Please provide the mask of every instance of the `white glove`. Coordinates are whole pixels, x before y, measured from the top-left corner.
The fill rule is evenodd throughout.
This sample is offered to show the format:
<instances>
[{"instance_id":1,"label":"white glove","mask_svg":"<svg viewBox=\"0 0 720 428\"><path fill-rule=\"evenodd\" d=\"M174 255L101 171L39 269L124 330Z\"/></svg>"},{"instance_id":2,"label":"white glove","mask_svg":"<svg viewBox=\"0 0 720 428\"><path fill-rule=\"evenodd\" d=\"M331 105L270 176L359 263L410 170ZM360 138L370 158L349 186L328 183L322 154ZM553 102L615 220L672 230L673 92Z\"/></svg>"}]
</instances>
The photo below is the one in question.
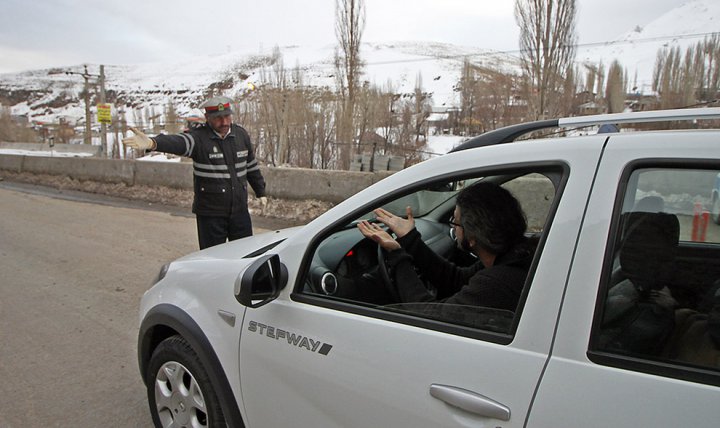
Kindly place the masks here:
<instances>
[{"instance_id":1,"label":"white glove","mask_svg":"<svg viewBox=\"0 0 720 428\"><path fill-rule=\"evenodd\" d=\"M262 211L264 212L268 202L267 197L263 196L259 198L262 206Z\"/></svg>"},{"instance_id":2,"label":"white glove","mask_svg":"<svg viewBox=\"0 0 720 428\"><path fill-rule=\"evenodd\" d=\"M155 149L155 143L152 139L147 136L142 132L133 127L128 128L135 134L134 136L125 138L121 141L124 145L142 151Z\"/></svg>"}]
</instances>

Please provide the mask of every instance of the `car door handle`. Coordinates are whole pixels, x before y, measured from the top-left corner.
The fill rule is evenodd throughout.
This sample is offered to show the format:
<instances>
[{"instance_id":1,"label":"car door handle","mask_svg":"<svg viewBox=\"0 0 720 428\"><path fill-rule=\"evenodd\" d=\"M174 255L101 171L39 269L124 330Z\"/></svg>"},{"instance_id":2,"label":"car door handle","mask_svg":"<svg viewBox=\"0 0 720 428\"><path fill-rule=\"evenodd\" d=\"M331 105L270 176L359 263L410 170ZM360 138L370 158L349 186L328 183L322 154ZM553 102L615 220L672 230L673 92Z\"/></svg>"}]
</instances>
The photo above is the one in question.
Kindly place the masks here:
<instances>
[{"instance_id":1,"label":"car door handle","mask_svg":"<svg viewBox=\"0 0 720 428\"><path fill-rule=\"evenodd\" d=\"M435 398L448 404L475 414L504 421L509 421L511 412L509 408L496 401L484 396L468 390L452 386L436 384L430 385L430 395Z\"/></svg>"}]
</instances>

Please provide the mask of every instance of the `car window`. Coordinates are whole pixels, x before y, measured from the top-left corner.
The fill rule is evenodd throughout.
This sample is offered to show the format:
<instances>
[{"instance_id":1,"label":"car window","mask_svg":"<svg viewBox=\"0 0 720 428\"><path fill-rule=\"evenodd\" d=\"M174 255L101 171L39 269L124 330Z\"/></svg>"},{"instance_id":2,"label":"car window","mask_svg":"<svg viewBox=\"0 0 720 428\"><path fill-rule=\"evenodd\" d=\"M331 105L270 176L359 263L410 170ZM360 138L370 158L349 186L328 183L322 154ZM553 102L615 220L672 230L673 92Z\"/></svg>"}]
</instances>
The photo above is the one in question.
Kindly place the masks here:
<instances>
[{"instance_id":1,"label":"car window","mask_svg":"<svg viewBox=\"0 0 720 428\"><path fill-rule=\"evenodd\" d=\"M541 239L556 199L556 189L552 179L563 176L561 170L550 171L545 166L542 172L525 170L508 174L486 175L428 184L391 200L379 199L376 205L398 216L406 217L406 207L410 206L414 215L416 235L397 240L403 244L402 252L382 251L373 240L362 235L357 226L360 221L367 220L384 227L376 218L372 209L362 212L350 222L339 225L312 249L312 260L302 280L301 294L322 299L321 304L345 310L366 314L442 330L447 329L462 333L457 327L501 335L506 341L520 317L516 310L530 283L533 263L538 256ZM518 202L527 220L527 231L499 260L493 270L485 270L476 255L458 243L454 221L455 202L460 192L481 182L508 190ZM513 294L500 303L461 297L459 293L473 294L463 288L484 281L494 285L504 281L514 285ZM415 294L407 292L407 281L418 281L424 286ZM490 278L477 278L485 274Z\"/></svg>"},{"instance_id":2,"label":"car window","mask_svg":"<svg viewBox=\"0 0 720 428\"><path fill-rule=\"evenodd\" d=\"M680 223L680 241L720 243L720 235L718 227L711 227L712 223L720 224L720 202L718 195L720 188L717 171L711 170L656 169L644 169L633 174L632 181L637 181L637 188L632 201L627 204L628 208L636 210L643 209L655 210L659 209L678 216Z\"/></svg>"},{"instance_id":3,"label":"car window","mask_svg":"<svg viewBox=\"0 0 720 428\"><path fill-rule=\"evenodd\" d=\"M398 216L405 216L407 206L411 208L414 216L421 217L426 215L433 210L454 198L460 190L478 180L476 179L462 180L448 182L444 181L392 200L383 205L382 208ZM375 218L373 212L367 212L358 218L358 220L369 219Z\"/></svg>"},{"instance_id":4,"label":"car window","mask_svg":"<svg viewBox=\"0 0 720 428\"><path fill-rule=\"evenodd\" d=\"M600 296L591 346L593 351L655 363L654 371L670 364L687 368L698 367L720 370L720 243L720 227L717 223L717 169L642 168L632 172L625 186L621 209L615 217L610 263L606 263L605 281Z\"/></svg>"}]
</instances>

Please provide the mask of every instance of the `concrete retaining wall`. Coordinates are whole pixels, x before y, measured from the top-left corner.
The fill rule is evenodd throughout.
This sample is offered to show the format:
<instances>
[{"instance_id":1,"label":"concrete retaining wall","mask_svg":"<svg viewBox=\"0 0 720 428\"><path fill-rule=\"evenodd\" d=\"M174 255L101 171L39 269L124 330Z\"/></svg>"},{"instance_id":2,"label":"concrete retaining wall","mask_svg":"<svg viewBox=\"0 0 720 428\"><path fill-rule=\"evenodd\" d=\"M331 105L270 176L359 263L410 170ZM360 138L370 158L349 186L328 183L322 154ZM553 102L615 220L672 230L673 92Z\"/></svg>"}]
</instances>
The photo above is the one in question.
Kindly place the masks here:
<instances>
[{"instance_id":1,"label":"concrete retaining wall","mask_svg":"<svg viewBox=\"0 0 720 428\"><path fill-rule=\"evenodd\" d=\"M0 170L4 170L16 173L22 172L23 163L25 156L4 155L0 155Z\"/></svg>"},{"instance_id":2,"label":"concrete retaining wall","mask_svg":"<svg viewBox=\"0 0 720 428\"><path fill-rule=\"evenodd\" d=\"M274 168L260 167L267 184L267 191L270 196L286 199L314 199L337 203L390 175L390 172L378 172L372 173L362 172L304 169L296 168Z\"/></svg>"},{"instance_id":3,"label":"concrete retaining wall","mask_svg":"<svg viewBox=\"0 0 720 428\"><path fill-rule=\"evenodd\" d=\"M131 162L125 161L115 161L107 159L89 158L54 158L31 156L24 156L21 172L26 172L38 174L63 175L79 180L92 180L110 183L124 183L130 185L134 185L134 167Z\"/></svg>"},{"instance_id":4,"label":"concrete retaining wall","mask_svg":"<svg viewBox=\"0 0 720 428\"><path fill-rule=\"evenodd\" d=\"M84 157L50 157L11 155L0 154L0 170L18 173L23 172L66 176L79 180L90 180L111 183L123 183L130 185L164 186L181 189L192 189L192 162L153 162L129 160L118 160ZM390 175L393 172L363 172L260 167L267 183L267 194L272 197L297 200L312 199L335 203L339 203L356 193ZM661 177L665 180L660 184L665 193L673 193L682 194L698 188L698 183L703 183L703 188L707 188L707 197L710 193L716 172L701 172L693 173L683 172L668 180L668 174L658 177L651 177L640 184L640 188L646 191L653 190ZM539 192L547 195L548 205L541 207L524 207L530 213L535 213L543 219L552 199L552 187L544 180L528 178L511 189L521 201L535 200L539 198L525 197Z\"/></svg>"},{"instance_id":5,"label":"concrete retaining wall","mask_svg":"<svg viewBox=\"0 0 720 428\"><path fill-rule=\"evenodd\" d=\"M24 172L36 174L63 175L79 180L90 180L111 183L122 183L133 185L165 186L174 188L193 190L192 163L186 162L152 162L129 160L118 160L94 158L48 157L13 155L0 155L0 169L17 173ZM391 174L387 172L368 173L358 172L261 167L261 171L267 182L267 194L272 197L297 200L312 199L335 203L339 203L354 194Z\"/></svg>"},{"instance_id":6,"label":"concrete retaining wall","mask_svg":"<svg viewBox=\"0 0 720 428\"><path fill-rule=\"evenodd\" d=\"M0 142L0 149L7 149L31 151L51 151L67 153L87 154L91 156L100 156L101 152L101 147L96 145L74 144L56 144L52 147L47 143L29 143L7 142Z\"/></svg>"},{"instance_id":7,"label":"concrete retaining wall","mask_svg":"<svg viewBox=\"0 0 720 428\"><path fill-rule=\"evenodd\" d=\"M134 169L134 180L133 184L150 186L157 185L181 189L193 189L193 166L191 162L163 162L141 161L118 161L130 163Z\"/></svg>"},{"instance_id":8,"label":"concrete retaining wall","mask_svg":"<svg viewBox=\"0 0 720 428\"><path fill-rule=\"evenodd\" d=\"M23 172L38 174L63 175L79 180L90 180L111 183L124 183L129 185L167 186L173 188L193 190L192 162L156 162L91 158L44 157L11 155L0 155L0 169L16 173ZM314 199L337 204L358 192L392 174L392 172L362 172L261 167L261 171L267 183L267 194L271 197L294 200ZM524 206L531 227L539 226L546 215L553 197L553 188L546 179L527 178L521 183L516 183L511 190L525 205L530 201L547 201L543 206ZM548 195L545 199L534 197L538 192Z\"/></svg>"}]
</instances>

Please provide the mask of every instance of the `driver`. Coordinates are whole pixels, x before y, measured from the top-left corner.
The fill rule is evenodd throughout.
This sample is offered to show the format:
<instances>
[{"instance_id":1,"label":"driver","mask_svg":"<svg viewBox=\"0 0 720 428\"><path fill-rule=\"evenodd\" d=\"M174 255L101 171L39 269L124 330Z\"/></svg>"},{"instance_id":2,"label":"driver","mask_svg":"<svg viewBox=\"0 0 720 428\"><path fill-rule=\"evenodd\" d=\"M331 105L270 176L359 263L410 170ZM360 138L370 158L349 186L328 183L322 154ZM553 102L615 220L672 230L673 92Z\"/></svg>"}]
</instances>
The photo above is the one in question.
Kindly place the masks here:
<instances>
[{"instance_id":1,"label":"driver","mask_svg":"<svg viewBox=\"0 0 720 428\"><path fill-rule=\"evenodd\" d=\"M464 189L458 194L453 220L449 223L455 228L456 240L460 248L475 255L479 261L468 267L460 267L438 255L425 244L415 226L411 208L407 207L407 219L397 216L381 208L374 211L378 221L384 223L397 237L397 241L378 224L363 221L358 224L360 232L377 243L388 252L387 265L402 303L417 302L437 302L488 307L515 311L533 257L534 245L524 236L527 226L526 219L518 201L509 191L493 183L481 182ZM428 290L416 272L416 268L437 289L437 295Z\"/></svg>"}]
</instances>

